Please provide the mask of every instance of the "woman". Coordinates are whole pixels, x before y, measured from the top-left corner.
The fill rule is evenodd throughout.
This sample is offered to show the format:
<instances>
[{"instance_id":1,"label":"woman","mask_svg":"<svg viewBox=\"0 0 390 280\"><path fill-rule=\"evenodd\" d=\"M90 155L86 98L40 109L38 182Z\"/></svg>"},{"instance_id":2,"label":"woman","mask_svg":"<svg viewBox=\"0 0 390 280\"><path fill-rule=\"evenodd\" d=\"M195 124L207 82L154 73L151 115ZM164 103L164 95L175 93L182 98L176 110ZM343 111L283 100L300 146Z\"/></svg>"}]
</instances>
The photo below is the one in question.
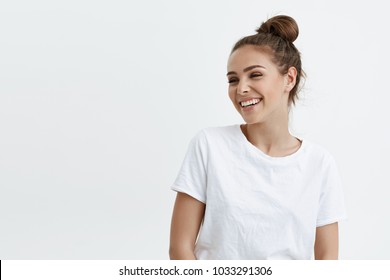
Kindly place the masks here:
<instances>
[{"instance_id":1,"label":"woman","mask_svg":"<svg viewBox=\"0 0 390 280\"><path fill-rule=\"evenodd\" d=\"M170 259L312 259L314 250L314 259L338 259L338 222L346 217L343 194L334 158L323 147L289 134L288 116L291 105L296 101L299 84L303 73L299 52L293 44L298 35L298 27L294 19L288 16L275 16L262 24L255 35L244 37L235 44L228 60L228 70L229 96L236 110L240 113L246 124L202 129L192 140L180 171L172 187L177 193L171 225Z\"/></svg>"}]
</instances>

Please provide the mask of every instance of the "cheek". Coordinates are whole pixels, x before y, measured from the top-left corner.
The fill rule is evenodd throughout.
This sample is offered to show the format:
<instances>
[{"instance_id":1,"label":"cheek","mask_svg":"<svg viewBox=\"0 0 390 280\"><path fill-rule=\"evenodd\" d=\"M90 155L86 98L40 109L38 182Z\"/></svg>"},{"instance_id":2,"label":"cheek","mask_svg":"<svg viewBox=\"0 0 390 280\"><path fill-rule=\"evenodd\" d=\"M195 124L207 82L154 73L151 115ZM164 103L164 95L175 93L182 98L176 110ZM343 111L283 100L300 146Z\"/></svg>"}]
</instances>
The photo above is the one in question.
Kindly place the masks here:
<instances>
[{"instance_id":1,"label":"cheek","mask_svg":"<svg viewBox=\"0 0 390 280\"><path fill-rule=\"evenodd\" d=\"M266 87L268 88L264 91L266 94L265 99L269 101L270 102L274 102L279 101L283 94L283 88L281 84L276 81L271 85L273 86Z\"/></svg>"}]
</instances>

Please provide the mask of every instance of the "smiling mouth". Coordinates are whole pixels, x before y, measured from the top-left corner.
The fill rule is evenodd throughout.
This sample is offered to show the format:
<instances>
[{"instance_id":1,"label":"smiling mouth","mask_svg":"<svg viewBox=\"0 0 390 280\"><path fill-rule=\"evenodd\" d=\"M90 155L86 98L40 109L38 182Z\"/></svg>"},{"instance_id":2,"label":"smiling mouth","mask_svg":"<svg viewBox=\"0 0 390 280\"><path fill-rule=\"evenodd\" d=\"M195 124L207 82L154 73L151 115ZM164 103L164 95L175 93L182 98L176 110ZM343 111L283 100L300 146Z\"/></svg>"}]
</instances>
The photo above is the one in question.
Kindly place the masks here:
<instances>
[{"instance_id":1,"label":"smiling mouth","mask_svg":"<svg viewBox=\"0 0 390 280\"><path fill-rule=\"evenodd\" d=\"M239 103L242 108L246 108L247 107L253 106L261 102L262 100L262 98L255 98L250 100L242 102Z\"/></svg>"}]
</instances>

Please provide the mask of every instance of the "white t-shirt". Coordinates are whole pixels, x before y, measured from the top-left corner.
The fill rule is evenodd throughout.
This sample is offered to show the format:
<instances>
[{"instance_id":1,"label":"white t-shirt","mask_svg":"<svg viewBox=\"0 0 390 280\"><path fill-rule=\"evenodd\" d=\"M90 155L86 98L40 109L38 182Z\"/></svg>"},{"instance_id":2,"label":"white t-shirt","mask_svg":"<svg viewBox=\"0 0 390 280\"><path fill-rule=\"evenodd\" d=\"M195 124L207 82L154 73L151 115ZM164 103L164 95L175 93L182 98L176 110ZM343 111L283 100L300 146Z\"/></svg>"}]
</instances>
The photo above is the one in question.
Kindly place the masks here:
<instances>
[{"instance_id":1,"label":"white t-shirt","mask_svg":"<svg viewBox=\"0 0 390 280\"><path fill-rule=\"evenodd\" d=\"M270 157L248 141L242 132L239 124L231 126L204 128L191 141L180 171L174 183L171 187L174 191L185 193L206 204L204 220L195 247L196 259L313 259L316 227L340 221L347 217L344 203L344 199L336 164L332 156L323 148L304 139L298 151L286 157Z\"/></svg>"}]
</instances>

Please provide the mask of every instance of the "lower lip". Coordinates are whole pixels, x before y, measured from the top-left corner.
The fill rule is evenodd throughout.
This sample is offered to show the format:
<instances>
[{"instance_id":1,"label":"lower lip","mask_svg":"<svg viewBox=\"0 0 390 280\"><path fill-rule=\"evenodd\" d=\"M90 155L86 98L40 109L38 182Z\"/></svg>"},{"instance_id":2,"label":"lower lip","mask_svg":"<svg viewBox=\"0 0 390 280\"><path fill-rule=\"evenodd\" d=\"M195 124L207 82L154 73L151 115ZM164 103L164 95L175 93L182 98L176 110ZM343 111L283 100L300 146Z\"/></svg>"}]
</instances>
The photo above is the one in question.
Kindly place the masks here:
<instances>
[{"instance_id":1,"label":"lower lip","mask_svg":"<svg viewBox=\"0 0 390 280\"><path fill-rule=\"evenodd\" d=\"M241 107L241 104L240 106L242 111L247 112L249 112L255 110L258 105L263 101L261 99L261 101L254 105L246 107Z\"/></svg>"}]
</instances>

